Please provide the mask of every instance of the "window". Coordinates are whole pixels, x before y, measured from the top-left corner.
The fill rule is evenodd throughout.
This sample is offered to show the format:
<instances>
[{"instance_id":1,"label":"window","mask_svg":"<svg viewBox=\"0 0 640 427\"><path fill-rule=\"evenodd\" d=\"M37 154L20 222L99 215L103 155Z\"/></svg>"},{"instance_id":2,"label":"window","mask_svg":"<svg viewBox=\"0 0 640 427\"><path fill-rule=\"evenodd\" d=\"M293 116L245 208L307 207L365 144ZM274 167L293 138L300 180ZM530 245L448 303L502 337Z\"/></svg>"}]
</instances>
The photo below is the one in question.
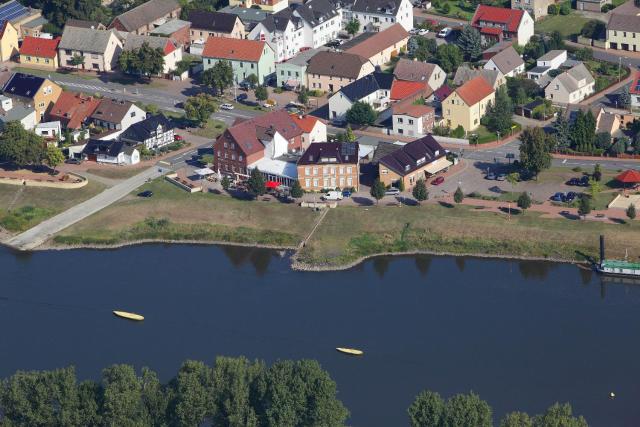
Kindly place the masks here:
<instances>
[{"instance_id":1,"label":"window","mask_svg":"<svg viewBox=\"0 0 640 427\"><path fill-rule=\"evenodd\" d=\"M409 119L408 121L410 125L414 124L414 120L413 119Z\"/></svg>"},{"instance_id":2,"label":"window","mask_svg":"<svg viewBox=\"0 0 640 427\"><path fill-rule=\"evenodd\" d=\"M403 123L403 118L399 117L397 119L398 124L399 123Z\"/></svg>"},{"instance_id":3,"label":"window","mask_svg":"<svg viewBox=\"0 0 640 427\"><path fill-rule=\"evenodd\" d=\"M318 169L319 168L315 167L313 169L313 175L316 176L318 175Z\"/></svg>"},{"instance_id":4,"label":"window","mask_svg":"<svg viewBox=\"0 0 640 427\"><path fill-rule=\"evenodd\" d=\"M352 167L347 167L347 174L352 174Z\"/></svg>"},{"instance_id":5,"label":"window","mask_svg":"<svg viewBox=\"0 0 640 427\"><path fill-rule=\"evenodd\" d=\"M308 187L306 188L310 187L310 179L305 179L305 187Z\"/></svg>"},{"instance_id":6,"label":"window","mask_svg":"<svg viewBox=\"0 0 640 427\"><path fill-rule=\"evenodd\" d=\"M308 176L310 175L311 171L310 167L305 167L305 175ZM307 185L308 187L308 184Z\"/></svg>"},{"instance_id":7,"label":"window","mask_svg":"<svg viewBox=\"0 0 640 427\"><path fill-rule=\"evenodd\" d=\"M132 118L136 116L136 112L134 111L133 110L130 114L131 119Z\"/></svg>"},{"instance_id":8,"label":"window","mask_svg":"<svg viewBox=\"0 0 640 427\"><path fill-rule=\"evenodd\" d=\"M238 158L239 161L242 161L243 160L243 156L241 155L239 155Z\"/></svg>"}]
</instances>

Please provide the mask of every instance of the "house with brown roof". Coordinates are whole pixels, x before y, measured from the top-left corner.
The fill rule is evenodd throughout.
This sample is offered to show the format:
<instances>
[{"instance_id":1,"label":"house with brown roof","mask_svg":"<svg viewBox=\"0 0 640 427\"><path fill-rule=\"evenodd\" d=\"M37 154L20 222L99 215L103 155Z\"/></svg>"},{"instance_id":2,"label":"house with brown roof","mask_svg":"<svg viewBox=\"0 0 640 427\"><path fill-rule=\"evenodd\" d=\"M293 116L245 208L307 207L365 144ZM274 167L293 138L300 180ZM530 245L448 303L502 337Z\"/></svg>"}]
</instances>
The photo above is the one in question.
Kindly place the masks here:
<instances>
[{"instance_id":1,"label":"house with brown roof","mask_svg":"<svg viewBox=\"0 0 640 427\"><path fill-rule=\"evenodd\" d=\"M357 142L349 143L317 142L312 143L297 162L297 170L298 180L303 190L317 192L323 189L341 189L354 188L357 192L359 185L359 176L360 172L358 151L359 147Z\"/></svg>"},{"instance_id":2,"label":"house with brown roof","mask_svg":"<svg viewBox=\"0 0 640 427\"><path fill-rule=\"evenodd\" d=\"M283 158L290 152L299 151L302 146L301 137L304 132L285 110L279 110L258 116L248 120L239 120L232 126L226 129L216 140L214 144L214 167L220 174L238 179L244 179L248 177L252 169L257 168L269 179L291 185L297 178L297 171L295 163Z\"/></svg>"},{"instance_id":3,"label":"house with brown roof","mask_svg":"<svg viewBox=\"0 0 640 427\"><path fill-rule=\"evenodd\" d=\"M324 91L332 93L338 91L347 85L364 76L374 72L375 68L368 59L361 56L344 52L326 51L321 51L311 58L307 67L307 88Z\"/></svg>"},{"instance_id":4,"label":"house with brown roof","mask_svg":"<svg viewBox=\"0 0 640 427\"><path fill-rule=\"evenodd\" d=\"M409 33L405 30L401 24L397 23L379 32L350 48L346 50L346 53L355 54L367 59L375 66L381 66L391 61L391 59L399 54L402 50L406 50L407 44L410 37Z\"/></svg>"},{"instance_id":5,"label":"house with brown roof","mask_svg":"<svg viewBox=\"0 0 640 427\"><path fill-rule=\"evenodd\" d=\"M402 181L405 189L411 189L421 179L425 179L447 169L452 164L446 157L446 152L442 146L436 141L432 135L428 135L402 146L381 158L378 163L378 171L380 181L387 186L393 185L399 187L399 182Z\"/></svg>"},{"instance_id":6,"label":"house with brown roof","mask_svg":"<svg viewBox=\"0 0 640 427\"><path fill-rule=\"evenodd\" d=\"M117 66L117 62L122 49L122 42L114 30L96 30L88 28L72 27L66 26L64 30L58 48L60 66L78 69L85 69L95 71L111 71ZM79 65L74 65L74 58L83 57L83 62Z\"/></svg>"},{"instance_id":7,"label":"house with brown roof","mask_svg":"<svg viewBox=\"0 0 640 427\"><path fill-rule=\"evenodd\" d=\"M103 30L107 29L105 25L97 21L93 21L76 19L67 19L65 23L65 27L69 26L70 27L86 28L89 29Z\"/></svg>"},{"instance_id":8,"label":"house with brown roof","mask_svg":"<svg viewBox=\"0 0 640 427\"><path fill-rule=\"evenodd\" d=\"M323 121L316 117L309 115L302 115L292 114L291 117L293 121L303 132L301 136L301 150L303 151L307 149L310 144L318 142L322 142L327 140L327 126Z\"/></svg>"},{"instance_id":9,"label":"house with brown roof","mask_svg":"<svg viewBox=\"0 0 640 427\"><path fill-rule=\"evenodd\" d=\"M631 51L640 51L640 7L637 7L634 0L629 1L611 11L607 25L606 38L606 47L611 49Z\"/></svg>"},{"instance_id":10,"label":"house with brown roof","mask_svg":"<svg viewBox=\"0 0 640 427\"><path fill-rule=\"evenodd\" d=\"M483 77L495 90L506 83L506 77L498 70L492 70L481 68L477 69L471 68L467 65L461 65L456 70L453 81L454 85L460 86L472 79L479 76Z\"/></svg>"},{"instance_id":11,"label":"house with brown roof","mask_svg":"<svg viewBox=\"0 0 640 427\"><path fill-rule=\"evenodd\" d=\"M220 12L213 12L201 10L194 10L189 13L188 21L191 23L190 32L191 43L197 43L204 44L209 37L219 37L243 39L246 37L245 25L237 15Z\"/></svg>"},{"instance_id":12,"label":"house with brown roof","mask_svg":"<svg viewBox=\"0 0 640 427\"><path fill-rule=\"evenodd\" d=\"M396 64L394 71L394 76L399 80L417 82L427 82L432 91L435 91L443 85L446 79L446 73L438 66L440 65L402 58Z\"/></svg>"},{"instance_id":13,"label":"house with brown roof","mask_svg":"<svg viewBox=\"0 0 640 427\"><path fill-rule=\"evenodd\" d=\"M392 106L392 130L393 134L397 135L413 137L420 137L430 133L433 129L435 122L435 109L430 106L422 104L416 104L410 99L397 103Z\"/></svg>"},{"instance_id":14,"label":"house with brown roof","mask_svg":"<svg viewBox=\"0 0 640 427\"><path fill-rule=\"evenodd\" d=\"M267 43L263 41L230 38L220 39L222 38L212 37L207 40L202 54L204 70L210 69L219 61L226 61L230 63L232 67L235 81L238 83L245 81L248 76L253 74L257 77L260 84L264 84L268 78L275 72L275 54L273 50Z\"/></svg>"},{"instance_id":15,"label":"house with brown roof","mask_svg":"<svg viewBox=\"0 0 640 427\"><path fill-rule=\"evenodd\" d=\"M89 124L90 118L97 108L100 103L100 99L80 93L66 92L62 92L57 101L55 102L48 115L48 121L59 121L64 129L78 130L83 128Z\"/></svg>"},{"instance_id":16,"label":"house with brown roof","mask_svg":"<svg viewBox=\"0 0 640 427\"><path fill-rule=\"evenodd\" d=\"M506 77L514 77L525 72L525 65L524 61L513 47L514 46L509 46L492 57L483 67L486 70L500 71L501 74Z\"/></svg>"},{"instance_id":17,"label":"house with brown roof","mask_svg":"<svg viewBox=\"0 0 640 427\"><path fill-rule=\"evenodd\" d=\"M141 35L147 35L157 27L172 19L178 18L181 11L181 7L177 0L150 0L116 17L107 28L125 32L130 32Z\"/></svg>"},{"instance_id":18,"label":"house with brown roof","mask_svg":"<svg viewBox=\"0 0 640 427\"><path fill-rule=\"evenodd\" d=\"M122 132L135 123L142 121L146 118L146 112L131 102L122 100L112 99L102 99L90 117L94 124L106 130Z\"/></svg>"},{"instance_id":19,"label":"house with brown roof","mask_svg":"<svg viewBox=\"0 0 640 427\"><path fill-rule=\"evenodd\" d=\"M483 77L478 76L455 89L447 98L442 101L442 114L447 126L451 129L456 129L459 125L467 132L475 130L480 124L481 118L485 115L488 108L495 100L495 90Z\"/></svg>"}]
</instances>

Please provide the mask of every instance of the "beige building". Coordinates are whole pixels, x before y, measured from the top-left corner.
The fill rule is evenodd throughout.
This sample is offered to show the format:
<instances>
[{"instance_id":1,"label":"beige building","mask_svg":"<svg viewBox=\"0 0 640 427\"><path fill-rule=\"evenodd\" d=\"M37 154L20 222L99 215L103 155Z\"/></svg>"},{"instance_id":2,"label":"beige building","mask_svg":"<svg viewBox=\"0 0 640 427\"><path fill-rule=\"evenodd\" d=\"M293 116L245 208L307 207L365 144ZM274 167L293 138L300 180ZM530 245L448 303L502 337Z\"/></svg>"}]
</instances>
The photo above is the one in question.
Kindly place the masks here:
<instances>
[{"instance_id":1,"label":"beige building","mask_svg":"<svg viewBox=\"0 0 640 427\"><path fill-rule=\"evenodd\" d=\"M545 97L550 100L555 104L574 104L580 102L595 92L595 80L584 64L580 64L557 76L549 83L545 89Z\"/></svg>"},{"instance_id":2,"label":"beige building","mask_svg":"<svg viewBox=\"0 0 640 427\"><path fill-rule=\"evenodd\" d=\"M607 25L606 44L607 48L619 50L634 51L640 51L640 8L636 7L633 0L631 0L626 3L618 7L612 11Z\"/></svg>"},{"instance_id":3,"label":"beige building","mask_svg":"<svg viewBox=\"0 0 640 427\"><path fill-rule=\"evenodd\" d=\"M21 73L14 73L4 87L3 91L5 95L19 101L24 104L32 105L35 110L36 116L36 124L41 122L60 96L62 92L62 88L56 84L45 78Z\"/></svg>"},{"instance_id":4,"label":"beige building","mask_svg":"<svg viewBox=\"0 0 640 427\"><path fill-rule=\"evenodd\" d=\"M392 58L398 55L401 51L406 50L407 44L410 37L409 33L405 30L401 24L397 23L388 28L371 36L366 33L359 37L367 37L365 40L346 50L345 52L358 55L369 60L374 66L382 66L391 61Z\"/></svg>"},{"instance_id":5,"label":"beige building","mask_svg":"<svg viewBox=\"0 0 640 427\"><path fill-rule=\"evenodd\" d=\"M4 62L9 60L18 53L18 32L14 26L8 21L4 21L0 26L0 60Z\"/></svg>"},{"instance_id":6,"label":"beige building","mask_svg":"<svg viewBox=\"0 0 640 427\"><path fill-rule=\"evenodd\" d=\"M85 28L71 27L65 27L61 40L58 46L59 58L59 62L61 67L89 70L94 71L112 71L117 65L118 59L123 47L122 43L113 30L97 30ZM73 57L84 57L84 62L78 65L74 65Z\"/></svg>"},{"instance_id":7,"label":"beige building","mask_svg":"<svg viewBox=\"0 0 640 427\"><path fill-rule=\"evenodd\" d=\"M555 0L511 0L511 9L516 9L523 10L527 11L534 20L538 20L543 17L548 15L548 7L553 4L555 4Z\"/></svg>"},{"instance_id":8,"label":"beige building","mask_svg":"<svg viewBox=\"0 0 640 427\"><path fill-rule=\"evenodd\" d=\"M190 39L191 43L205 44L209 37L221 37L242 39L246 38L245 25L237 15L219 12L212 12L200 10L194 10L189 13L188 21L191 22L190 35Z\"/></svg>"},{"instance_id":9,"label":"beige building","mask_svg":"<svg viewBox=\"0 0 640 427\"><path fill-rule=\"evenodd\" d=\"M158 27L173 19L179 18L181 10L180 4L175 0L149 0L122 14L114 18L108 28L124 32L130 32L141 35L147 35Z\"/></svg>"},{"instance_id":10,"label":"beige building","mask_svg":"<svg viewBox=\"0 0 640 427\"><path fill-rule=\"evenodd\" d=\"M360 56L344 52L326 51L321 51L311 58L307 67L307 88L313 90L319 90L332 93L338 91L347 85L364 76L373 72L375 68L369 60Z\"/></svg>"},{"instance_id":11,"label":"beige building","mask_svg":"<svg viewBox=\"0 0 640 427\"><path fill-rule=\"evenodd\" d=\"M358 143L339 143L319 142L310 144L297 163L298 180L303 190L316 192L325 189L342 189L353 188L357 191L359 187L359 168Z\"/></svg>"},{"instance_id":12,"label":"beige building","mask_svg":"<svg viewBox=\"0 0 640 427\"><path fill-rule=\"evenodd\" d=\"M475 130L480 124L480 120L486 114L487 108L495 101L495 91L483 77L479 76L468 81L456 89L446 98L442 102L442 113L447 126L451 129L455 129L459 126L462 126L466 132Z\"/></svg>"}]
</instances>

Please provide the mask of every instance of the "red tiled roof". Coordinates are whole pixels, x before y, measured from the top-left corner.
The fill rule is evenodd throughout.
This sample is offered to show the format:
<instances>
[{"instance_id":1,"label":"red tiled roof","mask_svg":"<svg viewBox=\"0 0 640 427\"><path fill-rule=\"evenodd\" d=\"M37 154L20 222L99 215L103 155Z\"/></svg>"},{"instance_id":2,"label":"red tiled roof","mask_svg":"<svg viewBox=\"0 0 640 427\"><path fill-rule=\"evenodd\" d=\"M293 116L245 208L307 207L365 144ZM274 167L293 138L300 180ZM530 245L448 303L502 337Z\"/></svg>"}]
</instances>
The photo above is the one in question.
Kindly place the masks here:
<instances>
[{"instance_id":1,"label":"red tiled roof","mask_svg":"<svg viewBox=\"0 0 640 427\"><path fill-rule=\"evenodd\" d=\"M267 42L242 39L226 38L222 39L217 37L209 37L205 45L202 56L206 57L227 59L257 62L261 58L263 50Z\"/></svg>"},{"instance_id":2,"label":"red tiled roof","mask_svg":"<svg viewBox=\"0 0 640 427\"><path fill-rule=\"evenodd\" d=\"M24 38L24 39L19 52L21 55L25 55L48 58L55 58L57 54L57 48L61 38L49 39L39 38L28 36Z\"/></svg>"},{"instance_id":3,"label":"red tiled roof","mask_svg":"<svg viewBox=\"0 0 640 427\"><path fill-rule=\"evenodd\" d=\"M483 21L502 24L507 26L506 30L513 33L517 32L520 23L524 14L524 10L503 8L479 4L472 19L472 25L478 27L480 26L478 21Z\"/></svg>"},{"instance_id":4,"label":"red tiled roof","mask_svg":"<svg viewBox=\"0 0 640 427\"><path fill-rule=\"evenodd\" d=\"M493 87L481 76L477 76L456 89L455 91L469 107L470 106L474 105L494 92Z\"/></svg>"},{"instance_id":5,"label":"red tiled roof","mask_svg":"<svg viewBox=\"0 0 640 427\"><path fill-rule=\"evenodd\" d=\"M435 109L430 106L418 104L418 105L408 102L402 102L404 103L399 103L393 106L393 114L397 114L406 115L417 118L424 116L430 113L435 114Z\"/></svg>"},{"instance_id":6,"label":"red tiled roof","mask_svg":"<svg viewBox=\"0 0 640 427\"><path fill-rule=\"evenodd\" d=\"M636 73L629 89L629 92L632 94L639 95L640 93L640 72L636 72Z\"/></svg>"},{"instance_id":7,"label":"red tiled roof","mask_svg":"<svg viewBox=\"0 0 640 427\"><path fill-rule=\"evenodd\" d=\"M494 35L498 35L502 34L502 29L498 27L483 27L480 29L480 33L485 34Z\"/></svg>"},{"instance_id":8,"label":"red tiled roof","mask_svg":"<svg viewBox=\"0 0 640 427\"><path fill-rule=\"evenodd\" d=\"M422 91L426 92L428 86L427 82L415 82L409 81L395 80L392 84L390 96L392 100L401 100L418 92Z\"/></svg>"},{"instance_id":9,"label":"red tiled roof","mask_svg":"<svg viewBox=\"0 0 640 427\"><path fill-rule=\"evenodd\" d=\"M71 92L67 92L63 91L53 106L49 114L50 118L60 120L68 129L77 129L81 128L84 121L95 112L100 102L100 99Z\"/></svg>"},{"instance_id":10,"label":"red tiled roof","mask_svg":"<svg viewBox=\"0 0 640 427\"><path fill-rule=\"evenodd\" d=\"M453 89L446 85L444 85L438 89L434 92L435 97L440 101L441 101L447 98L453 91Z\"/></svg>"},{"instance_id":11,"label":"red tiled roof","mask_svg":"<svg viewBox=\"0 0 640 427\"><path fill-rule=\"evenodd\" d=\"M312 131L319 119L313 116L307 115L299 116L301 115L291 114L291 117L298 127L302 129L305 133L309 133Z\"/></svg>"}]
</instances>

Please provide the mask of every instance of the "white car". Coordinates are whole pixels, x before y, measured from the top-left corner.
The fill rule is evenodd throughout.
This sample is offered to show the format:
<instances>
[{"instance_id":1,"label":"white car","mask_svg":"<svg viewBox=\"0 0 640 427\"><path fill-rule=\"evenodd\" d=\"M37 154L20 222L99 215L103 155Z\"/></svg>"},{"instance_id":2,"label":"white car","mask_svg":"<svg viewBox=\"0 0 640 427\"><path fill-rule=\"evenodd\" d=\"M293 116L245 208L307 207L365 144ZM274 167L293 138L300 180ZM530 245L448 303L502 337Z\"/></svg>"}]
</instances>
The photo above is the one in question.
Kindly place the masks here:
<instances>
[{"instance_id":1,"label":"white car","mask_svg":"<svg viewBox=\"0 0 640 427\"><path fill-rule=\"evenodd\" d=\"M444 38L445 38L451 33L452 29L449 27L444 27L437 35L437 37Z\"/></svg>"},{"instance_id":2,"label":"white car","mask_svg":"<svg viewBox=\"0 0 640 427\"><path fill-rule=\"evenodd\" d=\"M418 31L418 35L424 36L425 35L429 33L429 30L427 29L421 29Z\"/></svg>"},{"instance_id":3,"label":"white car","mask_svg":"<svg viewBox=\"0 0 640 427\"><path fill-rule=\"evenodd\" d=\"M322 197L323 200L328 201L338 201L343 199L343 194L339 191L329 191L323 196Z\"/></svg>"},{"instance_id":4,"label":"white car","mask_svg":"<svg viewBox=\"0 0 640 427\"><path fill-rule=\"evenodd\" d=\"M225 103L220 105L220 108L224 110L233 110L234 108L233 104Z\"/></svg>"}]
</instances>

